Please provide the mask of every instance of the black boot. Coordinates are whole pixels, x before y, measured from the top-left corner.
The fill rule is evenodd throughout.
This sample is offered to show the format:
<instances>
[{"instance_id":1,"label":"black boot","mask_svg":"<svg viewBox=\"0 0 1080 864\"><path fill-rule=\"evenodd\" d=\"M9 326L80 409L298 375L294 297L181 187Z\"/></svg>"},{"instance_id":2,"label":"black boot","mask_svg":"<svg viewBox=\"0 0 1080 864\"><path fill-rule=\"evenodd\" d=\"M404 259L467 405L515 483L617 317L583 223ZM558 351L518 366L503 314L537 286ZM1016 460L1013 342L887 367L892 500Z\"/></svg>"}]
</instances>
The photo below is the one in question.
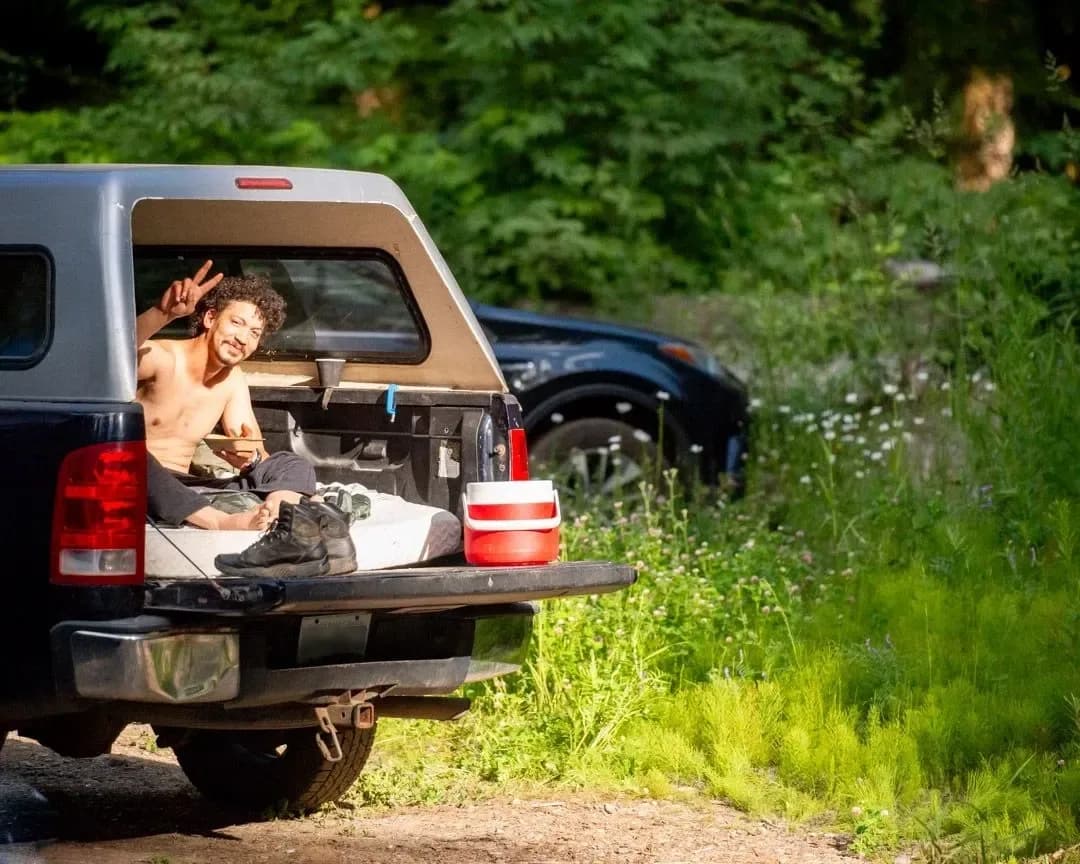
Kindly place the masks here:
<instances>
[{"instance_id":1,"label":"black boot","mask_svg":"<svg viewBox=\"0 0 1080 864\"><path fill-rule=\"evenodd\" d=\"M329 568L327 549L321 538L320 519L302 506L281 502L278 517L268 531L254 543L239 554L223 554L216 556L214 564L222 574L230 576L261 577L298 577L327 575Z\"/></svg>"},{"instance_id":2,"label":"black boot","mask_svg":"<svg viewBox=\"0 0 1080 864\"><path fill-rule=\"evenodd\" d=\"M348 517L340 509L327 502L306 499L296 506L304 509L309 516L318 521L321 538L327 550L329 561L329 575L353 573L357 569L356 550L349 531Z\"/></svg>"}]
</instances>

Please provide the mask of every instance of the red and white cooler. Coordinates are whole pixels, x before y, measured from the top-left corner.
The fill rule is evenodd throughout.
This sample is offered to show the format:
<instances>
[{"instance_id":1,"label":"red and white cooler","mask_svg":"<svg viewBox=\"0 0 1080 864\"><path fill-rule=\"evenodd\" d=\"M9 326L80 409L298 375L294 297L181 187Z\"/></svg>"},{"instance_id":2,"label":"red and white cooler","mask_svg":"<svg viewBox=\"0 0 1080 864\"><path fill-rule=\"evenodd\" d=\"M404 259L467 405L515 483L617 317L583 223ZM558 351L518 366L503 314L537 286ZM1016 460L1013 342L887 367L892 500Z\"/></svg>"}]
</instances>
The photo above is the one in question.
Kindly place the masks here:
<instances>
[{"instance_id":1,"label":"red and white cooler","mask_svg":"<svg viewBox=\"0 0 1080 864\"><path fill-rule=\"evenodd\" d=\"M519 565L547 563L557 559L559 551L559 528L561 517L558 494L550 480L522 480L518 481L472 482L467 484L462 500L465 558L470 563L480 565Z\"/></svg>"}]
</instances>

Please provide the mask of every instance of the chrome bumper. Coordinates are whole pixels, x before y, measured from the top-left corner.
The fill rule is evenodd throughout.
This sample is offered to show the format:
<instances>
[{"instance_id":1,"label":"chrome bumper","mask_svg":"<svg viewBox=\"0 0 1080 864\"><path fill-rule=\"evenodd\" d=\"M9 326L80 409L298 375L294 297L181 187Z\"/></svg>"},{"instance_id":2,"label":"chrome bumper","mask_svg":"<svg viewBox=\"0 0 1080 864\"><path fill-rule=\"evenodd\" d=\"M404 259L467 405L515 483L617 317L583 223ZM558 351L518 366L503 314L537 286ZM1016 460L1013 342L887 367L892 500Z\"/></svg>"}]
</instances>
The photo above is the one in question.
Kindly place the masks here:
<instances>
[{"instance_id":1,"label":"chrome bumper","mask_svg":"<svg viewBox=\"0 0 1080 864\"><path fill-rule=\"evenodd\" d=\"M240 676L239 636L234 632L154 634L120 634L80 629L71 633L69 644L74 688L77 695L85 698L171 704L219 702L234 699L239 692Z\"/></svg>"},{"instance_id":2,"label":"chrome bumper","mask_svg":"<svg viewBox=\"0 0 1080 864\"><path fill-rule=\"evenodd\" d=\"M374 690L399 696L424 696L449 694L463 684L519 671L530 640L535 604L522 603L489 615L479 614L469 626L472 630L471 652L463 656L423 659L376 659L334 663L337 648L308 640L300 645L316 652L303 665L267 668L264 652L246 641L243 681L241 677L240 633L223 622L220 629L184 630L165 617L149 615L111 621L67 621L54 626L51 635L58 690L81 699L179 706L228 702L230 710L305 701L325 692ZM351 635L348 653L363 654ZM336 630L329 635L344 639Z\"/></svg>"}]
</instances>

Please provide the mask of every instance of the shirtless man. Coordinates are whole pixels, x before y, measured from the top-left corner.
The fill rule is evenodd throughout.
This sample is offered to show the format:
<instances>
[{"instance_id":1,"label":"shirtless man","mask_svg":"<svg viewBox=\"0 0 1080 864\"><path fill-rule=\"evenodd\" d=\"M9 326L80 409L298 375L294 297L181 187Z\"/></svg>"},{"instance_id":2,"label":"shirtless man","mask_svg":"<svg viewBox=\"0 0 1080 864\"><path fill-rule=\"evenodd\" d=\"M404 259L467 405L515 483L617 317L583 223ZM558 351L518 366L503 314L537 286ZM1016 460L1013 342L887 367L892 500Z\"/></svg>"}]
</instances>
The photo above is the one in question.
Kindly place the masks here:
<instances>
[{"instance_id":1,"label":"shirtless man","mask_svg":"<svg viewBox=\"0 0 1080 864\"><path fill-rule=\"evenodd\" d=\"M137 316L138 362L138 401L143 405L149 454L148 508L152 518L172 525L185 523L208 529L261 529L274 519L282 502L297 503L302 496L315 493L315 470L292 452L269 455L264 448L245 379L238 365L255 351L261 338L279 328L284 320L285 303L263 276L225 277L219 273L207 279L212 263L209 259L192 277L172 283L155 306ZM220 423L226 435L253 438L252 447L241 452L214 451L241 472L237 477L223 479L195 477L188 473L197 444ZM227 513L214 507L193 486L251 491L264 498L265 504L242 513ZM193 316L194 337L181 340L150 340L153 335L176 318Z\"/></svg>"}]
</instances>

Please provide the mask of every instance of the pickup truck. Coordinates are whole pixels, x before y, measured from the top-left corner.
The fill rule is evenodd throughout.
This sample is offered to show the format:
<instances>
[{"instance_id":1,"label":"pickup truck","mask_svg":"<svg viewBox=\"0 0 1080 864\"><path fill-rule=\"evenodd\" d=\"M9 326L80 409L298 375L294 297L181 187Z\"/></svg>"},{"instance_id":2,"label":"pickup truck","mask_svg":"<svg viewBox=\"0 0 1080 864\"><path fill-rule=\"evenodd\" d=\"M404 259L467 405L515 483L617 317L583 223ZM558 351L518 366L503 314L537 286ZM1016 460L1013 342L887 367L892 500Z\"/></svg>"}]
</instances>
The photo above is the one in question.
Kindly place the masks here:
<instances>
[{"instance_id":1,"label":"pickup truck","mask_svg":"<svg viewBox=\"0 0 1080 864\"><path fill-rule=\"evenodd\" d=\"M135 317L174 279L194 272L206 258L227 274L265 273L290 305L285 326L243 365L268 451L291 450L311 460L322 483L352 484L460 518L466 483L528 478L528 456L520 406L509 390L473 312L413 208L390 178L369 173L299 168L111 165L3 167L0 175L0 446L6 465L0 473L0 542L8 559L0 640L0 732L16 730L67 756L105 753L128 722L149 723L202 794L245 807L309 810L340 796L355 781L371 749L378 717L453 719L470 707L458 688L520 668L539 599L616 591L635 581L633 568L610 562L564 561L543 565L470 567L457 542L433 558L310 578L227 577L196 566L149 565L148 541L161 539L147 517L145 420L136 396ZM320 386L315 360L327 356L346 360L338 386Z\"/></svg>"}]
</instances>

